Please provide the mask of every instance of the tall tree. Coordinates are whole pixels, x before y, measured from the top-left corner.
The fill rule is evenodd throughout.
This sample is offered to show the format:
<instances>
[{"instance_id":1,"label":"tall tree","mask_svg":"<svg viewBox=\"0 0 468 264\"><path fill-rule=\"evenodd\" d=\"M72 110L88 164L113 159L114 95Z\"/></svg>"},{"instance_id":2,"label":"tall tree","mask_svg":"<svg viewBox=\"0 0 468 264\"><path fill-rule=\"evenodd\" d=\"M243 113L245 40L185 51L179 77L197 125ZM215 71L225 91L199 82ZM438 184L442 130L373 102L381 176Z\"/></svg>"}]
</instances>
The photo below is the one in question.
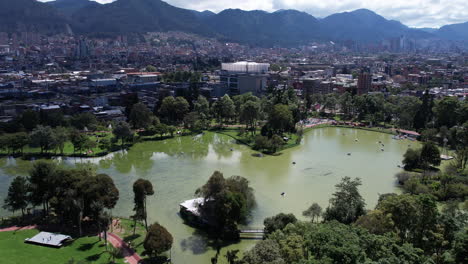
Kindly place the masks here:
<instances>
[{"instance_id":1,"label":"tall tree","mask_svg":"<svg viewBox=\"0 0 468 264\"><path fill-rule=\"evenodd\" d=\"M142 103L133 104L129 117L130 122L135 129L140 128L147 128L151 125L153 117L153 115L151 111Z\"/></svg>"},{"instance_id":2,"label":"tall tree","mask_svg":"<svg viewBox=\"0 0 468 264\"><path fill-rule=\"evenodd\" d=\"M94 130L98 122L95 115L91 113L87 112L78 114L72 116L70 121L71 125L77 129L82 130L86 128L89 129Z\"/></svg>"},{"instance_id":3,"label":"tall tree","mask_svg":"<svg viewBox=\"0 0 468 264\"><path fill-rule=\"evenodd\" d=\"M456 125L457 123L457 113L459 113L460 103L457 97L444 97L444 98L436 103L434 108L434 112L436 119L437 124L439 127L443 126L452 127Z\"/></svg>"},{"instance_id":4,"label":"tall tree","mask_svg":"<svg viewBox=\"0 0 468 264\"><path fill-rule=\"evenodd\" d=\"M58 127L54 129L54 144L53 144L57 151L58 149L61 155L62 153L63 155L65 145L69 138L69 130L63 127Z\"/></svg>"},{"instance_id":5,"label":"tall tree","mask_svg":"<svg viewBox=\"0 0 468 264\"><path fill-rule=\"evenodd\" d=\"M171 249L173 243L173 239L172 235L168 232L166 228L157 223L153 223L149 228L143 243L145 250L150 256L156 256Z\"/></svg>"},{"instance_id":6,"label":"tall tree","mask_svg":"<svg viewBox=\"0 0 468 264\"><path fill-rule=\"evenodd\" d=\"M434 114L432 108L433 110L434 104L434 97L428 93L430 91L426 91L423 96L422 104L421 105L419 109L414 118L414 127L417 129L421 129L426 128L429 122L432 122Z\"/></svg>"},{"instance_id":7,"label":"tall tree","mask_svg":"<svg viewBox=\"0 0 468 264\"><path fill-rule=\"evenodd\" d=\"M435 166L439 166L441 162L440 152L437 146L432 142L425 142L421 150L420 159L421 162L424 167L427 168L431 165Z\"/></svg>"},{"instance_id":8,"label":"tall tree","mask_svg":"<svg viewBox=\"0 0 468 264\"><path fill-rule=\"evenodd\" d=\"M352 223L357 220L359 216L363 215L365 212L365 204L364 200L360 194L358 188L362 184L361 179L357 178L353 180L349 177L344 177L339 184L335 185L337 191L333 194L333 198L330 199L330 205L326 210L324 216L324 220L327 221L336 220L342 223L347 224Z\"/></svg>"},{"instance_id":9,"label":"tall tree","mask_svg":"<svg viewBox=\"0 0 468 264\"><path fill-rule=\"evenodd\" d=\"M133 137L133 132L131 129L129 124L125 122L119 122L115 127L113 131L113 133L117 139L118 141L120 138L121 142L121 146L123 147L126 141L127 141Z\"/></svg>"},{"instance_id":10,"label":"tall tree","mask_svg":"<svg viewBox=\"0 0 468 264\"><path fill-rule=\"evenodd\" d=\"M288 106L282 104L278 104L274 106L272 111L269 115L268 124L270 125L273 130L275 134L279 134L280 135L286 131L292 130L293 124L293 118L292 113Z\"/></svg>"},{"instance_id":11,"label":"tall tree","mask_svg":"<svg viewBox=\"0 0 468 264\"><path fill-rule=\"evenodd\" d=\"M3 208L14 212L20 209L23 217L24 217L24 212L27 207L28 203L28 196L29 186L26 178L19 176L14 178L11 184L8 189L8 193L4 201Z\"/></svg>"},{"instance_id":12,"label":"tall tree","mask_svg":"<svg viewBox=\"0 0 468 264\"><path fill-rule=\"evenodd\" d=\"M256 122L258 119L260 115L260 105L258 102L254 101L247 101L246 103L241 106L240 115L240 119L245 125L246 123L246 128L251 130L253 135L255 135L256 131Z\"/></svg>"},{"instance_id":13,"label":"tall tree","mask_svg":"<svg viewBox=\"0 0 468 264\"><path fill-rule=\"evenodd\" d=\"M154 194L154 190L152 185L150 181L142 179L138 179L133 185L134 199L134 209L135 213L134 217L135 223L134 223L136 228L136 220L141 219L139 220L144 220L146 230L148 230L147 219L147 210L146 208L147 196L150 196ZM135 234L135 228L134 231Z\"/></svg>"},{"instance_id":14,"label":"tall tree","mask_svg":"<svg viewBox=\"0 0 468 264\"><path fill-rule=\"evenodd\" d=\"M319 219L322 214L322 210L321 206L316 203L313 203L308 209L303 212L303 216L305 216L311 218L311 220L313 223L315 219L319 220Z\"/></svg>"},{"instance_id":15,"label":"tall tree","mask_svg":"<svg viewBox=\"0 0 468 264\"><path fill-rule=\"evenodd\" d=\"M29 174L28 180L30 184L31 201L33 205L43 205L44 215L48 214L49 204L49 199L51 198L53 186L51 184L52 180L55 175L57 169L55 164L50 162L38 161L33 164L33 167Z\"/></svg>"},{"instance_id":16,"label":"tall tree","mask_svg":"<svg viewBox=\"0 0 468 264\"><path fill-rule=\"evenodd\" d=\"M33 146L36 146L40 148L41 154L45 151L47 152L47 151L52 149L54 145L54 132L52 128L48 126L43 126L39 125L32 131L31 136L31 142Z\"/></svg>"}]
</instances>

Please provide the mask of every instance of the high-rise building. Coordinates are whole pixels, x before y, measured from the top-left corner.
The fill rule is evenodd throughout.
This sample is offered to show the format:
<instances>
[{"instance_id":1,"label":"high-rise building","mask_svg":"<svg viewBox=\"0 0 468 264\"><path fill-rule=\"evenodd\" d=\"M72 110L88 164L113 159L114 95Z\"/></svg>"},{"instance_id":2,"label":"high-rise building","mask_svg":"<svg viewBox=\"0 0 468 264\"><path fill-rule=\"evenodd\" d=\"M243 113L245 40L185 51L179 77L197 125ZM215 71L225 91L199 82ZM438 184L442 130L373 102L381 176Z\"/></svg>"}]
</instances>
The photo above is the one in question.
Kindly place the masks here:
<instances>
[{"instance_id":1,"label":"high-rise building","mask_svg":"<svg viewBox=\"0 0 468 264\"><path fill-rule=\"evenodd\" d=\"M267 83L267 73L270 65L267 63L243 62L238 62L234 63L222 63L222 69L220 73L220 81L221 85L227 89L231 95L237 95L246 93L250 92L257 96L261 95L264 91L266 87Z\"/></svg>"},{"instance_id":2,"label":"high-rise building","mask_svg":"<svg viewBox=\"0 0 468 264\"><path fill-rule=\"evenodd\" d=\"M363 72L359 74L358 79L357 91L358 95L361 95L366 94L371 90L372 86L372 75L368 72Z\"/></svg>"}]
</instances>

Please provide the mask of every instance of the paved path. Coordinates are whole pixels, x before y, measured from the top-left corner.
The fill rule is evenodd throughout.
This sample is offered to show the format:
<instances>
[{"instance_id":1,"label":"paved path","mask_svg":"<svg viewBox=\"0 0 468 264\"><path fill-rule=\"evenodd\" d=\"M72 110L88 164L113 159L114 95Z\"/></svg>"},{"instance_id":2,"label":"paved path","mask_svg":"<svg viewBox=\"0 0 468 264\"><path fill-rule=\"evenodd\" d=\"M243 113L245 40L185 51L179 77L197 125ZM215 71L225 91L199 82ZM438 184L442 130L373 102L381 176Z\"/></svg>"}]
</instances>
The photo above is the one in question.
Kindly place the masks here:
<instances>
[{"instance_id":1,"label":"paved path","mask_svg":"<svg viewBox=\"0 0 468 264\"><path fill-rule=\"evenodd\" d=\"M118 236L112 233L108 233L107 236L107 240L116 248L121 248L124 256L126 260L126 263L132 264L136 264L140 263L141 259L141 257L133 250Z\"/></svg>"},{"instance_id":2,"label":"paved path","mask_svg":"<svg viewBox=\"0 0 468 264\"><path fill-rule=\"evenodd\" d=\"M24 227L18 226L14 226L6 228L0 229L0 232L16 231L27 230L34 229L38 227L35 225L31 225L29 226L22 226Z\"/></svg>"}]
</instances>

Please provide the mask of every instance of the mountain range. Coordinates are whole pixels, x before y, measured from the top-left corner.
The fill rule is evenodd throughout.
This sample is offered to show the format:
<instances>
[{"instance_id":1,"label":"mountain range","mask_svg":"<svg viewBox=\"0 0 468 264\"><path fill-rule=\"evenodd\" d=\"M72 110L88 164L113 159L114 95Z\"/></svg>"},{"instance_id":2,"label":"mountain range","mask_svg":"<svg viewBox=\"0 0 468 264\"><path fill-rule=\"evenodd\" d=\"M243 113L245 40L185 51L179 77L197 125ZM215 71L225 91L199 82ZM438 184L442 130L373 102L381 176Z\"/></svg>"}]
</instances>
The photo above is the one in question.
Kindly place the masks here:
<instances>
[{"instance_id":1,"label":"mountain range","mask_svg":"<svg viewBox=\"0 0 468 264\"><path fill-rule=\"evenodd\" d=\"M448 25L437 29L426 28L422 29L410 28L397 21L387 19L367 9L361 9L353 11L334 14L322 19L318 19L307 13L294 10L281 10L271 13L257 10L251 11L246 11L238 9L227 9L217 14L209 11L200 12L176 7L160 0L118 0L108 4L101 4L88 0L58 0L44 3L33 0L0 0L0 32L36 31L49 34L56 33L72 32L76 34L93 34L97 33L118 34L166 31L181 31L209 37L214 37L223 40L263 46L304 44L316 40L330 40L334 41L349 40L368 43L401 36L417 39L442 39L454 41L468 41L468 23Z\"/></svg>"}]
</instances>

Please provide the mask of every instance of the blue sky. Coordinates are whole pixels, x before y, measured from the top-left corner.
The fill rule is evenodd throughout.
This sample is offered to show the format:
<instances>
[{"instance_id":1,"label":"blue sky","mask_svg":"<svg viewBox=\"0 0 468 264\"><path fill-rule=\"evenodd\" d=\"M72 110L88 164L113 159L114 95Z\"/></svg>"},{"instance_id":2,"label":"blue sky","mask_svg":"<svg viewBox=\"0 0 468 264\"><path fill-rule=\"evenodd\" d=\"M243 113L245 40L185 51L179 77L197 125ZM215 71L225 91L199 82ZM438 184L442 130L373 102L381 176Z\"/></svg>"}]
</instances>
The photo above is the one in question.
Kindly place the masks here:
<instances>
[{"instance_id":1,"label":"blue sky","mask_svg":"<svg viewBox=\"0 0 468 264\"><path fill-rule=\"evenodd\" d=\"M166 0L166 2L179 7L198 10L200 11L209 10L216 12L229 8L238 8L246 10L253 10L258 9L268 11L273 11L281 9L295 9L306 12L316 17L324 17L332 13L349 11L361 8L366 8L374 11L389 19L393 19L398 20L409 26L416 27L439 27L447 24L460 23L468 21L468 0L365 0L261 0ZM96 0L97 2L104 3L112 2L114 0Z\"/></svg>"}]
</instances>

